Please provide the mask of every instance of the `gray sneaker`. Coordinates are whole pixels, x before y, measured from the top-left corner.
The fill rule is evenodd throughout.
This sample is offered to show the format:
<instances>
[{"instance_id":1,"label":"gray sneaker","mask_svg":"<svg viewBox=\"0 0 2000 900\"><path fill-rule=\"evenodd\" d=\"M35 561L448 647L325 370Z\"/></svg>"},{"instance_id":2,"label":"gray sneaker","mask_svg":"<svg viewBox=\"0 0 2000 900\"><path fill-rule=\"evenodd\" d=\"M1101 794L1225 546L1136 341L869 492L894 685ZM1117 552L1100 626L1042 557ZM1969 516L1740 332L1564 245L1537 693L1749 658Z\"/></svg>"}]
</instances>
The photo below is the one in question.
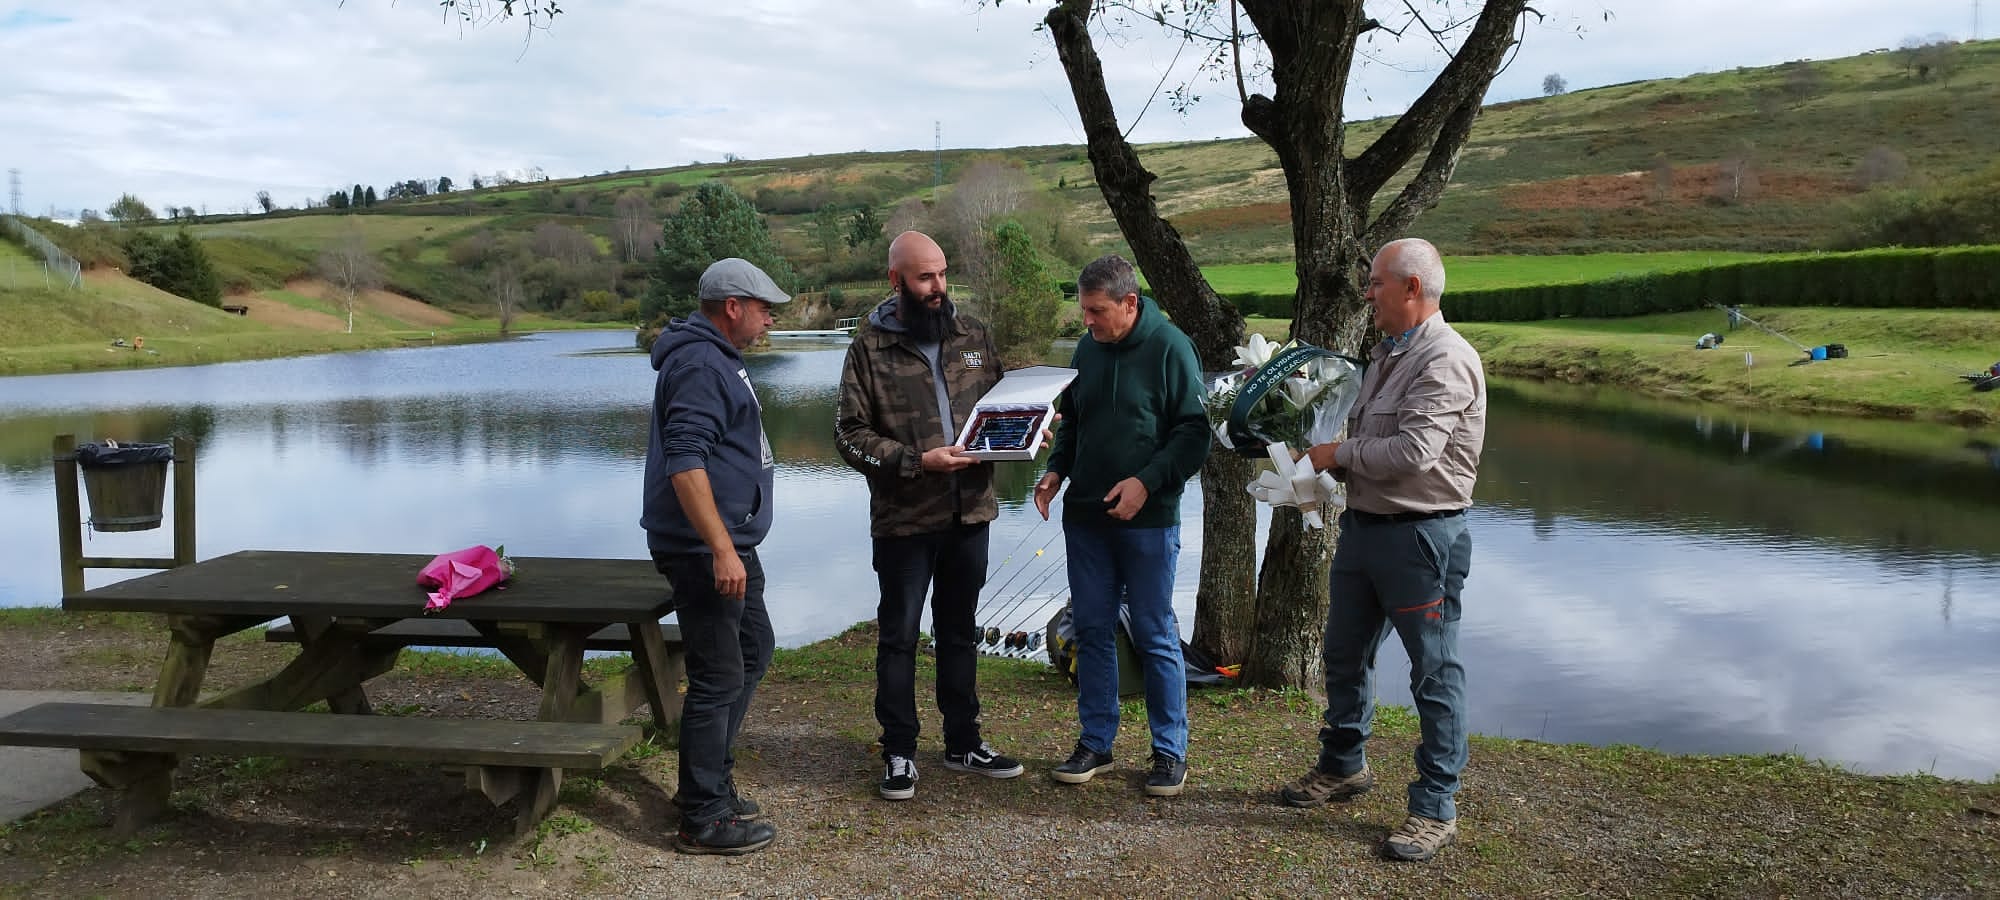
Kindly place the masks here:
<instances>
[{"instance_id":1,"label":"gray sneaker","mask_svg":"<svg viewBox=\"0 0 2000 900\"><path fill-rule=\"evenodd\" d=\"M1400 827L1390 834L1383 847L1383 852L1389 859L1403 861L1428 861L1444 848L1454 842L1457 829L1455 820L1439 820L1411 814Z\"/></svg>"},{"instance_id":2,"label":"gray sneaker","mask_svg":"<svg viewBox=\"0 0 2000 900\"><path fill-rule=\"evenodd\" d=\"M1299 778L1285 785L1279 792L1282 802L1289 806L1300 808L1313 808L1321 806L1330 801L1346 801L1372 790L1374 782L1370 768L1364 763L1363 769L1348 776L1336 776L1328 774L1315 767Z\"/></svg>"}]
</instances>

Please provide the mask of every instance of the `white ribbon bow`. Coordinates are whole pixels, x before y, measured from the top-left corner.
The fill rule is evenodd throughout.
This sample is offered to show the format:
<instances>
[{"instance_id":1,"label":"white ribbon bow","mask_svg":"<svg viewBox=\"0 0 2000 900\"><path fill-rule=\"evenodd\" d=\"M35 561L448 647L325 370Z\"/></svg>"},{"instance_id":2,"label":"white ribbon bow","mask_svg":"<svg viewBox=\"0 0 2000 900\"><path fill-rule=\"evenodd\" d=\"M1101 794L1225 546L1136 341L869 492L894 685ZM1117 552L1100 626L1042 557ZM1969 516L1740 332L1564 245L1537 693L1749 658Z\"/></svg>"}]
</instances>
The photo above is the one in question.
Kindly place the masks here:
<instances>
[{"instance_id":1,"label":"white ribbon bow","mask_svg":"<svg viewBox=\"0 0 2000 900\"><path fill-rule=\"evenodd\" d=\"M1328 473L1315 471L1309 457L1301 456L1295 461L1288 446L1282 443L1272 443L1265 447L1275 471L1264 471L1245 488L1256 500L1274 506L1288 506L1300 509L1308 528L1319 529L1326 527L1321 510L1336 513L1344 507L1344 500L1337 482Z\"/></svg>"}]
</instances>

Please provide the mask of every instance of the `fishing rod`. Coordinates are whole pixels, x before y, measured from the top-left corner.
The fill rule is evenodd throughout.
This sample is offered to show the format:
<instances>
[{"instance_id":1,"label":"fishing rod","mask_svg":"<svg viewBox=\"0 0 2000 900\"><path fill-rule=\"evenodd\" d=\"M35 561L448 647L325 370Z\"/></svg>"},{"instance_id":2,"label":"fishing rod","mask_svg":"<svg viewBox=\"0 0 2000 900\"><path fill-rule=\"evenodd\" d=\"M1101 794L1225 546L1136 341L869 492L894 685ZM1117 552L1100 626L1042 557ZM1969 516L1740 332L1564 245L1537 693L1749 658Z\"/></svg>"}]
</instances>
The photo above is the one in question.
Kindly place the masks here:
<instances>
[{"instance_id":1,"label":"fishing rod","mask_svg":"<svg viewBox=\"0 0 2000 900\"><path fill-rule=\"evenodd\" d=\"M987 593L987 598L1000 598L1015 581L1032 566L1033 560L1041 558L1047 549L1054 541L1052 537L1035 550L1032 558L1026 562L1003 583L998 587ZM1051 523L1045 522L1023 535L1021 540L1002 562L998 568L1003 569L1012 561L1013 557L1028 541ZM993 605L1005 600L994 600ZM1057 536L1062 534L1058 528ZM976 608L975 615L979 614Z\"/></svg>"},{"instance_id":2,"label":"fishing rod","mask_svg":"<svg viewBox=\"0 0 2000 900\"><path fill-rule=\"evenodd\" d=\"M1733 319L1745 322L1793 346L1809 356L1813 353L1811 349L1768 326L1758 322L1736 309L1711 301L1708 305L1729 314Z\"/></svg>"},{"instance_id":3,"label":"fishing rod","mask_svg":"<svg viewBox=\"0 0 2000 900\"><path fill-rule=\"evenodd\" d=\"M1734 319L1746 322L1775 337L1790 344L1809 356L1813 355L1811 349L1740 312L1729 307L1711 301L1708 305L1731 315ZM1966 374L1955 367L1929 360L1909 358L1919 364L1941 371L1950 372L1965 379ZM1868 358L1881 358L1893 355L1892 354L1870 354Z\"/></svg>"},{"instance_id":4,"label":"fishing rod","mask_svg":"<svg viewBox=\"0 0 2000 900\"><path fill-rule=\"evenodd\" d=\"M1059 592L1054 594L1042 595L1043 599L1041 604L1015 619L1008 629L1009 633L1019 629L1030 621L1039 613L1047 610L1051 602L1051 598L1064 596L1066 592ZM1035 596L1033 592L1038 590L1052 579L1056 573L1054 566L1030 587L1028 596L1023 599L1031 599Z\"/></svg>"},{"instance_id":5,"label":"fishing rod","mask_svg":"<svg viewBox=\"0 0 2000 900\"><path fill-rule=\"evenodd\" d=\"M1000 602L994 603L995 609L989 611L989 619L1004 620L1012 616L1040 585L1044 584L1059 567L1065 566L1066 554L1061 551L1050 557L1047 563L1041 568L1035 571L1033 576L1018 590L1003 599L1009 602L1002 606Z\"/></svg>"}]
</instances>

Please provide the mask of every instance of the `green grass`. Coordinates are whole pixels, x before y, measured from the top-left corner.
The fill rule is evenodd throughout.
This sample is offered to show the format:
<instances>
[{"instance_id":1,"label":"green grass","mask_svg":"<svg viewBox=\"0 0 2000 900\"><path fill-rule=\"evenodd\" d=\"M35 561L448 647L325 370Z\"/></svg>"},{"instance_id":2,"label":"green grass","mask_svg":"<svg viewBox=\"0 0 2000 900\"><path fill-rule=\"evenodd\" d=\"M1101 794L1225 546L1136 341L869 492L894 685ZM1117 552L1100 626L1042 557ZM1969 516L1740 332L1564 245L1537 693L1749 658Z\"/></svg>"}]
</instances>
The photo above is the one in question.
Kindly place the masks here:
<instances>
[{"instance_id":1,"label":"green grass","mask_svg":"<svg viewBox=\"0 0 2000 900\"><path fill-rule=\"evenodd\" d=\"M0 353L75 343L91 343L94 350L102 350L115 338L145 337L149 345L157 339L270 332L268 327L121 277L98 278L87 275L83 290L30 288L12 289L0 284Z\"/></svg>"},{"instance_id":2,"label":"green grass","mask_svg":"<svg viewBox=\"0 0 2000 900\"><path fill-rule=\"evenodd\" d=\"M1569 256L1543 255L1455 256L1448 260L1448 290L1467 290L1594 281L1617 276L1700 268L1763 258L1768 254L1724 251L1683 251L1651 253L1601 253ZM1204 266L1203 272L1217 292L1226 296L1234 292L1289 293L1297 288L1293 263L1277 263L1231 264Z\"/></svg>"},{"instance_id":3,"label":"green grass","mask_svg":"<svg viewBox=\"0 0 2000 900\"><path fill-rule=\"evenodd\" d=\"M6 268L9 264L20 264L33 265L38 263L38 259L23 247L4 237L0 237L0 276L5 276L10 270ZM6 281L0 281L0 287L6 286Z\"/></svg>"},{"instance_id":4,"label":"green grass","mask_svg":"<svg viewBox=\"0 0 2000 900\"><path fill-rule=\"evenodd\" d=\"M341 318L345 314L335 304L292 291L279 289L262 291L257 294L265 298L275 300L296 308Z\"/></svg>"},{"instance_id":5,"label":"green grass","mask_svg":"<svg viewBox=\"0 0 2000 900\"><path fill-rule=\"evenodd\" d=\"M282 329L179 298L122 277L88 276L85 291L0 290L0 375L211 363L407 345L412 340L451 342L486 340L499 336L496 319L464 317L444 328L421 327L370 312L357 313L357 334ZM538 316L522 316L513 323L515 332L605 327ZM331 305L283 290L266 293L299 306L340 316ZM113 338L145 337L144 350L111 347Z\"/></svg>"},{"instance_id":6,"label":"green grass","mask_svg":"<svg viewBox=\"0 0 2000 900\"><path fill-rule=\"evenodd\" d=\"M390 332L403 334L428 333L435 327L410 322L364 307L356 309L354 317L354 332ZM262 290L258 295L300 309L323 314L344 322L347 315L337 302L315 298L289 290ZM448 332L454 330L454 326L446 326L443 330Z\"/></svg>"},{"instance_id":7,"label":"green grass","mask_svg":"<svg viewBox=\"0 0 2000 900\"><path fill-rule=\"evenodd\" d=\"M1836 341L1848 345L1851 358L1791 366L1803 354L1778 338L1747 328L1727 333L1727 344L1715 351L1692 350L1695 336L1726 327L1719 314L1697 312L1613 320L1564 320L1530 323L1471 323L1458 326L1496 372L1546 376L1619 385L1649 393L1784 410L1816 411L1973 424L2000 423L2000 395L1973 393L1955 374L1982 369L1993 361L1994 347L1979 336L2000 334L2000 313L1955 310L1909 311L1775 308L1750 311L1762 322L1809 346Z\"/></svg>"},{"instance_id":8,"label":"green grass","mask_svg":"<svg viewBox=\"0 0 2000 900\"><path fill-rule=\"evenodd\" d=\"M313 263L310 253L296 246L262 238L211 237L204 240L202 245L221 278L225 293L232 293L281 287L290 280L310 274Z\"/></svg>"},{"instance_id":9,"label":"green grass","mask_svg":"<svg viewBox=\"0 0 2000 900\"><path fill-rule=\"evenodd\" d=\"M2000 353L1989 337L2000 333L2000 313L1962 310L1890 310L1775 307L1745 310L1755 319L1807 346L1838 342L1849 347L1851 358L1793 366L1804 355L1789 343L1747 326L1730 333L1720 312L1695 312L1613 319L1564 319L1522 323L1456 323L1455 327L1480 351L1490 373L1619 386L1644 394L1774 410L1931 421L1957 425L1988 426L2000 424L2000 392L1973 393L1956 374L1984 370ZM1274 340L1287 337L1290 320L1253 319L1249 328ZM1726 343L1718 350L1694 351L1694 339L1708 330L1726 334Z\"/></svg>"}]
</instances>

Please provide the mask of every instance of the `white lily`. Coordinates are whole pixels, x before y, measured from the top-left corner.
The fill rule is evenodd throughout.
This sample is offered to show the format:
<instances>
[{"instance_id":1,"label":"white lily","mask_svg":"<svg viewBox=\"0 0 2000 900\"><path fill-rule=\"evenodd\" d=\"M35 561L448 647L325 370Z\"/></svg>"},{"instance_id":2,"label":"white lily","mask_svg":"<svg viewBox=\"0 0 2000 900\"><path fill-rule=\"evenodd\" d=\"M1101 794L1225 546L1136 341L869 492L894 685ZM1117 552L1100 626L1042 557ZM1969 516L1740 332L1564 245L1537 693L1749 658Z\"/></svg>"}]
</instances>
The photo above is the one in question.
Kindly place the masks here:
<instances>
[{"instance_id":1,"label":"white lily","mask_svg":"<svg viewBox=\"0 0 2000 900\"><path fill-rule=\"evenodd\" d=\"M1324 386L1316 380L1295 376L1284 379L1281 385L1282 393L1293 409L1303 410L1324 390Z\"/></svg>"},{"instance_id":2,"label":"white lily","mask_svg":"<svg viewBox=\"0 0 2000 900\"><path fill-rule=\"evenodd\" d=\"M1261 367L1271 359L1280 345L1267 339L1261 334L1252 333L1247 346L1235 346L1236 356L1233 364L1254 367Z\"/></svg>"}]
</instances>

